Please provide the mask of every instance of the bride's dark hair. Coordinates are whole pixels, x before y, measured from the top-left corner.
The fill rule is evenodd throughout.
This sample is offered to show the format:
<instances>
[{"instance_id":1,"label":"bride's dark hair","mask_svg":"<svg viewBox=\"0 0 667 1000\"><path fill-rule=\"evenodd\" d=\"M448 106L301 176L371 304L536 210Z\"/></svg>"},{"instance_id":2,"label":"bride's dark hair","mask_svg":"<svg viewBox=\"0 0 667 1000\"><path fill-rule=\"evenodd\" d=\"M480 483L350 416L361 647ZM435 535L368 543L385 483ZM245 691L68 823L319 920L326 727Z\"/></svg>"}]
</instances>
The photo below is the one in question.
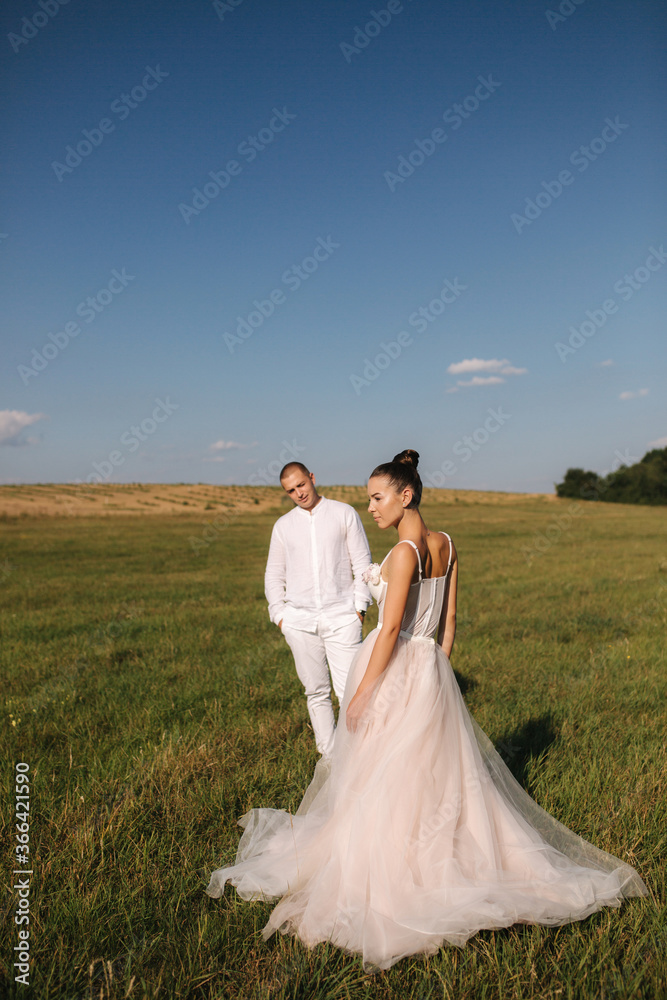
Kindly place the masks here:
<instances>
[{"instance_id":1,"label":"bride's dark hair","mask_svg":"<svg viewBox=\"0 0 667 1000\"><path fill-rule=\"evenodd\" d=\"M407 449L394 456L391 462L384 463L376 467L371 474L371 478L378 476L387 478L390 484L396 491L400 491L407 487L411 489L413 493L412 501L407 505L407 509L413 509L418 507L421 500L422 490L422 483L417 470L419 455L416 451Z\"/></svg>"}]
</instances>

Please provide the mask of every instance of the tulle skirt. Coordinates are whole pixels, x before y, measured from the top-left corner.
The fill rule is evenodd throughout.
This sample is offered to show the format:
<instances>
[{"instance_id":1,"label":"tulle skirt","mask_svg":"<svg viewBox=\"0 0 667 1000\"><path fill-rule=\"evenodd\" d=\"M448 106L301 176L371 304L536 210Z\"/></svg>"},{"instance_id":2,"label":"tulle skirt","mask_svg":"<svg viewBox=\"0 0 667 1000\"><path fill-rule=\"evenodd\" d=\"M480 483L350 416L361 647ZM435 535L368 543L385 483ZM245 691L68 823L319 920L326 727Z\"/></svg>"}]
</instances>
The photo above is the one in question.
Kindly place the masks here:
<instances>
[{"instance_id":1,"label":"tulle skirt","mask_svg":"<svg viewBox=\"0 0 667 1000\"><path fill-rule=\"evenodd\" d=\"M238 822L243 829L234 866L213 871L206 892L221 897L229 880L243 899L279 899L262 933L265 941L275 932L296 934L308 948L327 940L349 953L361 955L365 970L386 969L402 958L417 953L434 953L445 943L461 946L478 930L506 927L518 921L554 925L582 919L604 906L619 906L624 897L647 895L646 885L631 867L580 838L539 807L520 786L466 708L448 658L435 642L400 636L387 669L368 690L361 722L353 733L345 725L346 708L364 674L378 631L369 633L350 668L330 762L322 758L295 814L268 808L252 808Z\"/></svg>"}]
</instances>

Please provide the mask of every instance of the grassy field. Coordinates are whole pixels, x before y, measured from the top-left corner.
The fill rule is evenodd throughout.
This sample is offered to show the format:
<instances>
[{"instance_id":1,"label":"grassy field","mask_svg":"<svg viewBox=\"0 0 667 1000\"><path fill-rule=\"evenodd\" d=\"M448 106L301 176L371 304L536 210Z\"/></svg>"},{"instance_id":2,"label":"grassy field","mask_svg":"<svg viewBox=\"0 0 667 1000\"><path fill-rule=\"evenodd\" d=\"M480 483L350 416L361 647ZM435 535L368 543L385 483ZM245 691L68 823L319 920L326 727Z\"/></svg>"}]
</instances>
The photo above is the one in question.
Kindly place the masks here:
<instances>
[{"instance_id":1,"label":"grassy field","mask_svg":"<svg viewBox=\"0 0 667 1000\"><path fill-rule=\"evenodd\" d=\"M665 849L666 845L665 642L667 615L667 527L664 510L484 494L430 496L421 510L428 525L452 533L460 558L459 625L452 660L468 706L532 796L571 829L638 868L652 895L555 930L529 925L476 935L464 949L443 948L436 957L405 959L387 973L365 975L360 962L324 945L311 952L291 938L259 936L273 904L242 902L230 886L219 901L203 893L211 870L233 860L241 831L235 820L251 806L297 807L317 758L305 703L288 648L266 613L263 574L271 526L282 511L279 490L265 489L261 504L226 508L224 515L202 505L199 512L69 517L7 514L0 524L1 652L5 704L2 757L3 843L13 844L14 763L30 764L31 988L13 984L16 894L6 876L0 973L3 995L51 1000L138 998L237 998L264 1000L351 998L541 998L613 1000L666 997ZM365 512L362 489L322 490L358 505L375 559L380 560L397 536L380 532ZM372 608L364 632L376 623Z\"/></svg>"}]
</instances>

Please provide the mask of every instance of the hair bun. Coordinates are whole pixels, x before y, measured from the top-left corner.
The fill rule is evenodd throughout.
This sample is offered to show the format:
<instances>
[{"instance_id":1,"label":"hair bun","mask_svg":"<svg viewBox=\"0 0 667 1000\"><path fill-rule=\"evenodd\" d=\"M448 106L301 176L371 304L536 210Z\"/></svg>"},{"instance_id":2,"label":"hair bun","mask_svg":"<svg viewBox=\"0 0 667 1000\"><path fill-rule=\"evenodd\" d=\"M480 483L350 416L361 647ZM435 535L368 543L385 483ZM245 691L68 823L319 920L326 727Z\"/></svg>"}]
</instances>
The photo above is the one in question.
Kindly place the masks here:
<instances>
[{"instance_id":1,"label":"hair bun","mask_svg":"<svg viewBox=\"0 0 667 1000\"><path fill-rule=\"evenodd\" d=\"M415 450L408 449L396 454L391 462L384 463L376 467L369 478L385 477L393 490L399 493L408 487L412 492L412 497L406 509L417 509L421 500L423 486L417 469L419 455Z\"/></svg>"},{"instance_id":2,"label":"hair bun","mask_svg":"<svg viewBox=\"0 0 667 1000\"><path fill-rule=\"evenodd\" d=\"M416 470L418 466L419 459L419 455L415 450L407 449L396 455L394 457L392 461L412 466Z\"/></svg>"}]
</instances>

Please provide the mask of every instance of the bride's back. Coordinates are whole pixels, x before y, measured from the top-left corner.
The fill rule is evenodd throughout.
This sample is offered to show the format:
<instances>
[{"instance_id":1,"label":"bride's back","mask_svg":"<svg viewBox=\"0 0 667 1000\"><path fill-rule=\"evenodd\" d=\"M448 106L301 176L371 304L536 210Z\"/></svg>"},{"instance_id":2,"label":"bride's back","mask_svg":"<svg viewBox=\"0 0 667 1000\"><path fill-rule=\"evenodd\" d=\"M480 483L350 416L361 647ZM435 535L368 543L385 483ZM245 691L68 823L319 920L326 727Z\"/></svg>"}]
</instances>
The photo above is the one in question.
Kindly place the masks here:
<instances>
[{"instance_id":1,"label":"bride's back","mask_svg":"<svg viewBox=\"0 0 667 1000\"><path fill-rule=\"evenodd\" d=\"M422 554L423 572L424 578L440 577L446 574L450 559L451 540L446 535L439 531L429 531L427 537L427 554Z\"/></svg>"},{"instance_id":2,"label":"bride's back","mask_svg":"<svg viewBox=\"0 0 667 1000\"><path fill-rule=\"evenodd\" d=\"M418 552L418 565L415 572L417 578L411 587L408 595L401 625L401 634L429 638L436 638L447 591L448 578L452 564L453 550L451 539L443 532L428 532L426 538L427 552L423 558L416 542L410 539L403 539L398 545L407 543ZM379 607L379 624L383 623L384 603L386 584L378 601Z\"/></svg>"}]
</instances>

